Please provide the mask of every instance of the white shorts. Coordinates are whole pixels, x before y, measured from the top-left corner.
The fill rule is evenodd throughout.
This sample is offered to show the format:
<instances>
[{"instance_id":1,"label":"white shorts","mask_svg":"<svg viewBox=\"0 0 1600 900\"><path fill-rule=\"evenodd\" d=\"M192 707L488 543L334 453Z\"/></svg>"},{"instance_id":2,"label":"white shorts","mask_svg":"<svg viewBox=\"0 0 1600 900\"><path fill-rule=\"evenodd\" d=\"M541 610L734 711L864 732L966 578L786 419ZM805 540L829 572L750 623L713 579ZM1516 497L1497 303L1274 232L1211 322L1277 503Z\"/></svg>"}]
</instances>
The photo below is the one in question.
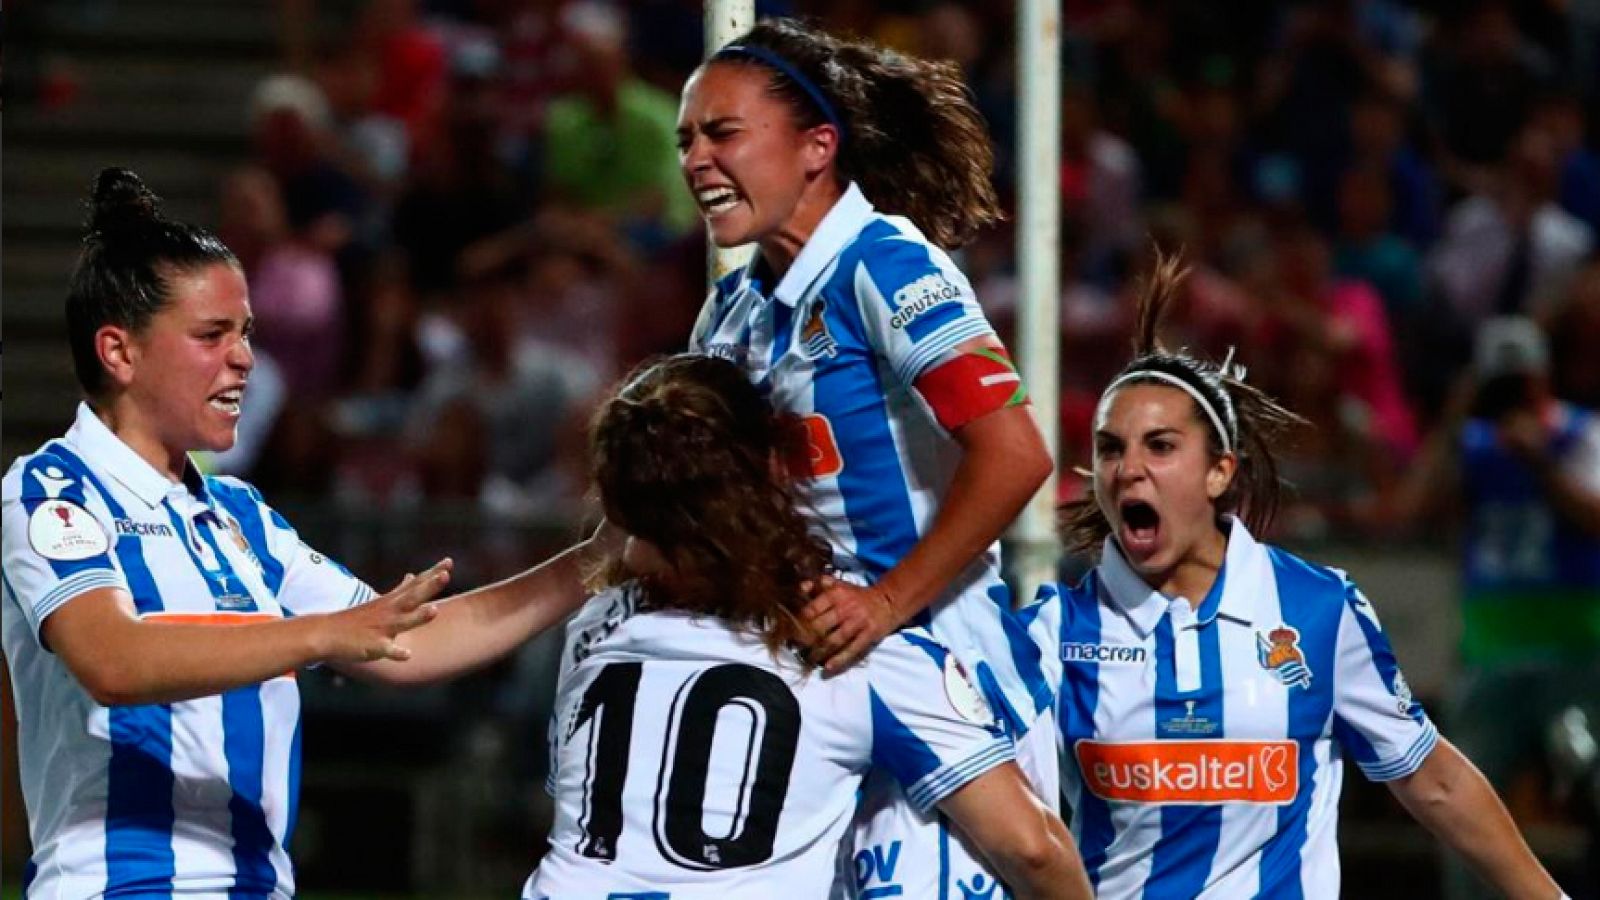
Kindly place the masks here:
<instances>
[{"instance_id":1,"label":"white shorts","mask_svg":"<svg viewBox=\"0 0 1600 900\"><path fill-rule=\"evenodd\" d=\"M870 900L893 898L948 898L952 900L1000 900L1008 895L991 869L939 812L919 813L909 804L900 786L888 774L875 769L865 779L853 829L853 847L847 843L850 858L840 860L844 870L832 896ZM1054 710L1046 710L1016 743L1017 762L1045 804L1059 815L1059 768Z\"/></svg>"}]
</instances>

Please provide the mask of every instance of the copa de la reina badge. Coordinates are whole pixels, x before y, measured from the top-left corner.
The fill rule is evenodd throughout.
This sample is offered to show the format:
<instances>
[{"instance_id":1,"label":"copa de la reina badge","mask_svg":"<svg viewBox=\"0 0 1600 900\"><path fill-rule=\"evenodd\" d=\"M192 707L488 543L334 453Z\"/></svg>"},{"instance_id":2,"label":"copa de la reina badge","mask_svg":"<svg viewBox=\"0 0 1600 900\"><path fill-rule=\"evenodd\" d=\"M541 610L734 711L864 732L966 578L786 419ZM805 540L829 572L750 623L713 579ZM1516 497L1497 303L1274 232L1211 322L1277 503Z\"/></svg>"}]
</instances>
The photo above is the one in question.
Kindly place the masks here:
<instances>
[{"instance_id":1,"label":"copa de la reina badge","mask_svg":"<svg viewBox=\"0 0 1600 900\"><path fill-rule=\"evenodd\" d=\"M956 658L952 653L946 656L943 668L943 682L948 699L955 711L965 719L974 723L986 725L992 724L995 718L986 699L969 680Z\"/></svg>"},{"instance_id":2,"label":"copa de la reina badge","mask_svg":"<svg viewBox=\"0 0 1600 900\"><path fill-rule=\"evenodd\" d=\"M110 545L107 533L97 520L84 508L73 502L61 499L48 499L41 502L30 516L28 531L30 544L34 551L46 559L61 562L79 561L105 553Z\"/></svg>"}]
</instances>

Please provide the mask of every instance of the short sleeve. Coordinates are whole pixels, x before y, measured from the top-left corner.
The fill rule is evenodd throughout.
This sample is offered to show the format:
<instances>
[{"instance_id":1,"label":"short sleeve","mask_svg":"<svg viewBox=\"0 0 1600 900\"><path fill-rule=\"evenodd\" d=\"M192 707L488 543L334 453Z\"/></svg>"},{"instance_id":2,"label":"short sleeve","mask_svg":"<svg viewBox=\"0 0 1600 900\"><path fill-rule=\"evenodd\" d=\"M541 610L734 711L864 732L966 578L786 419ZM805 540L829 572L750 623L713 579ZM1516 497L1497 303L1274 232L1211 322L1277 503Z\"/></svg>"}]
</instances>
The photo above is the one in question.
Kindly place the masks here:
<instances>
[{"instance_id":1,"label":"short sleeve","mask_svg":"<svg viewBox=\"0 0 1600 900\"><path fill-rule=\"evenodd\" d=\"M39 454L20 464L5 481L3 505L3 571L6 588L15 598L37 641L45 620L73 598L98 588L130 589L114 554L114 525L93 487L72 469L47 454Z\"/></svg>"},{"instance_id":2,"label":"short sleeve","mask_svg":"<svg viewBox=\"0 0 1600 900\"><path fill-rule=\"evenodd\" d=\"M1412 695L1371 604L1354 585L1348 584L1337 637L1334 712L1334 733L1369 780L1388 781L1410 775L1418 769L1439 740L1437 729Z\"/></svg>"},{"instance_id":3,"label":"short sleeve","mask_svg":"<svg viewBox=\"0 0 1600 900\"><path fill-rule=\"evenodd\" d=\"M921 629L906 629L887 639L867 657L867 675L871 704L873 745L872 760L900 782L913 806L925 812L989 770L1015 758L1015 751L979 690L971 684L952 655Z\"/></svg>"},{"instance_id":4,"label":"short sleeve","mask_svg":"<svg viewBox=\"0 0 1600 900\"><path fill-rule=\"evenodd\" d=\"M903 384L910 385L954 348L970 339L995 333L979 305L969 282L943 251L912 235L898 233L878 239L866 246L855 275L855 288L869 338Z\"/></svg>"},{"instance_id":5,"label":"short sleeve","mask_svg":"<svg viewBox=\"0 0 1600 900\"><path fill-rule=\"evenodd\" d=\"M1600 493L1600 415L1588 415L1571 449L1564 457L1561 464L1564 471L1568 473L1589 491Z\"/></svg>"},{"instance_id":6,"label":"short sleeve","mask_svg":"<svg viewBox=\"0 0 1600 900\"><path fill-rule=\"evenodd\" d=\"M258 557L268 588L273 591L280 606L291 615L334 612L366 602L377 596L376 592L342 565L307 545L283 516L269 506L254 487L233 478L208 479L214 496L237 521L247 541Z\"/></svg>"},{"instance_id":7,"label":"short sleeve","mask_svg":"<svg viewBox=\"0 0 1600 900\"><path fill-rule=\"evenodd\" d=\"M718 304L720 291L713 289L708 294L697 316L689 337L687 348L688 352L695 353L704 353L706 348L709 337L716 323L716 308Z\"/></svg>"}]
</instances>

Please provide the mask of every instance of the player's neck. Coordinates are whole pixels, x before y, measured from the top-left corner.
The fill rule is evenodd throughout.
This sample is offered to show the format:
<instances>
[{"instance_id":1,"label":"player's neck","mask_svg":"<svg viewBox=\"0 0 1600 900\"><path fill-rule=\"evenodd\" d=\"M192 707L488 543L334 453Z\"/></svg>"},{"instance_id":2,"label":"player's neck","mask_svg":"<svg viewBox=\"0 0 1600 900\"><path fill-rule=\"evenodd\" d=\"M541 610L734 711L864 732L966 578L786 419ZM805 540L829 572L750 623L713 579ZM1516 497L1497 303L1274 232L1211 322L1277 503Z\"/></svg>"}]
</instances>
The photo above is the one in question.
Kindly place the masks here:
<instances>
[{"instance_id":1,"label":"player's neck","mask_svg":"<svg viewBox=\"0 0 1600 900\"><path fill-rule=\"evenodd\" d=\"M844 189L833 176L816 179L808 183L788 220L773 233L759 242L761 256L776 279L781 280L815 232L821 222L843 196Z\"/></svg>"},{"instance_id":2,"label":"player's neck","mask_svg":"<svg viewBox=\"0 0 1600 900\"><path fill-rule=\"evenodd\" d=\"M91 406L97 416L113 434L159 473L176 483L181 483L188 464L188 453L183 450L173 450L165 446L150 425L131 404L114 402Z\"/></svg>"},{"instance_id":3,"label":"player's neck","mask_svg":"<svg viewBox=\"0 0 1600 900\"><path fill-rule=\"evenodd\" d=\"M1182 597L1197 609L1209 594L1223 566L1226 554L1227 538L1225 533L1213 528L1206 531L1204 535L1182 558L1167 575L1158 589L1167 597Z\"/></svg>"}]
</instances>

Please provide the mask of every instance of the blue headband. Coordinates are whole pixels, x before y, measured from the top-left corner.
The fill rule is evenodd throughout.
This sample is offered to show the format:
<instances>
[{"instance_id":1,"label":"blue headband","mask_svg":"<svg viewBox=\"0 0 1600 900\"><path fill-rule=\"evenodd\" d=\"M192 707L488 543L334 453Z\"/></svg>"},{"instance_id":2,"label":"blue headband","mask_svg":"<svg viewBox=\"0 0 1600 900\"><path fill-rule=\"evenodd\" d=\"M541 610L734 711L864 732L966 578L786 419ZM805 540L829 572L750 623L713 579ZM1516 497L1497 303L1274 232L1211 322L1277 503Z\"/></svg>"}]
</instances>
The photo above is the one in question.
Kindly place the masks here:
<instances>
[{"instance_id":1,"label":"blue headband","mask_svg":"<svg viewBox=\"0 0 1600 900\"><path fill-rule=\"evenodd\" d=\"M791 64L773 52L764 48L741 44L729 44L713 55L712 61L741 57L756 60L783 74L809 96L828 122L839 131L841 145L847 137L847 129L843 121L820 88Z\"/></svg>"}]
</instances>

